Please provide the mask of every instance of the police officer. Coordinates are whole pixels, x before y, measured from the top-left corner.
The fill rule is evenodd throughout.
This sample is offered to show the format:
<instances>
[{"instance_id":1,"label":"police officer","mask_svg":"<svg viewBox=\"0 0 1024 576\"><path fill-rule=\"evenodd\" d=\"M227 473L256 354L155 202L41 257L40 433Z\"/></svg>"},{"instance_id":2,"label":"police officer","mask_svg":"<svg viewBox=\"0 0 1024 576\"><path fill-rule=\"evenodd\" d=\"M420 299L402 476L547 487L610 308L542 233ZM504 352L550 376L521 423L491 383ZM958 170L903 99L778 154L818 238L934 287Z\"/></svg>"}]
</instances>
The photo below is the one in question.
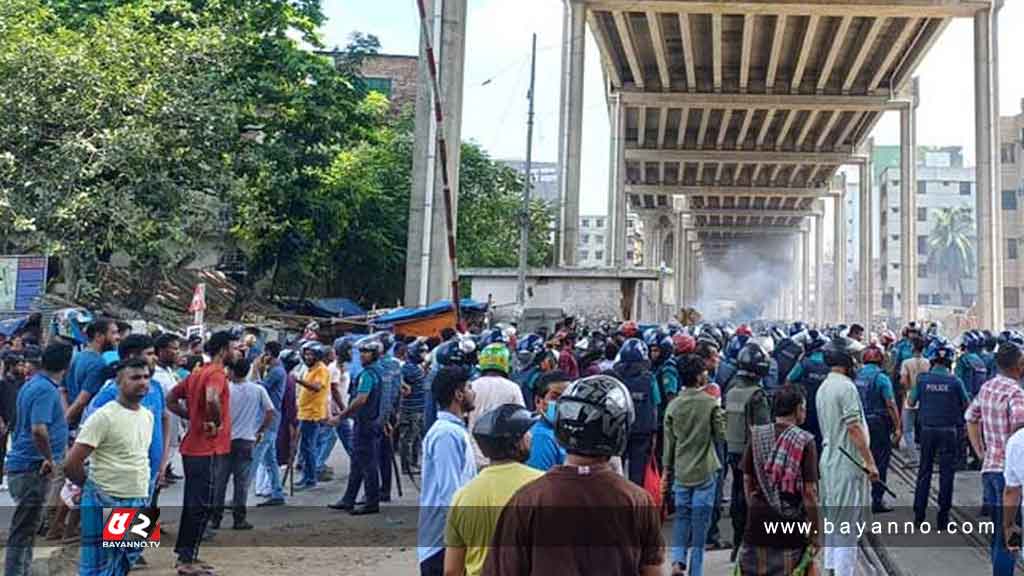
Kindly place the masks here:
<instances>
[{"instance_id":1,"label":"police officer","mask_svg":"<svg viewBox=\"0 0 1024 576\"><path fill-rule=\"evenodd\" d=\"M751 341L746 343L736 356L736 361L738 370L725 396L727 460L733 475L730 506L730 514L732 519L734 548L732 553L734 561L744 533L747 513L744 485L742 461L749 437L749 427L756 425L768 424L772 421L767 395L761 386L761 380L769 373L770 361L768 354L759 343Z\"/></svg>"},{"instance_id":2,"label":"police officer","mask_svg":"<svg viewBox=\"0 0 1024 576\"><path fill-rule=\"evenodd\" d=\"M739 371L737 357L739 353L748 341L751 335L750 330L745 325L739 327L735 335L729 340L725 350L725 356L720 365L716 374L715 380L722 388L723 394L727 393L733 378Z\"/></svg>"},{"instance_id":3,"label":"police officer","mask_svg":"<svg viewBox=\"0 0 1024 576\"><path fill-rule=\"evenodd\" d=\"M880 482L875 482L872 487L872 510L876 513L885 513L894 510L883 502L883 484L886 480L893 445L898 445L901 432L901 426L892 383L882 366L885 358L884 351L876 345L871 345L864 350L862 357L864 365L856 375L855 382L869 430L871 452L879 472Z\"/></svg>"},{"instance_id":4,"label":"police officer","mask_svg":"<svg viewBox=\"0 0 1024 576\"><path fill-rule=\"evenodd\" d=\"M625 341L619 352L619 357L612 371L614 376L620 380L629 390L635 409L636 421L629 431L629 436L623 456L623 464L628 472L627 477L637 485L643 486L644 471L650 457L652 445L652 439L657 427L657 408L660 403L660 391L650 368L649 350L643 340L631 338Z\"/></svg>"},{"instance_id":5,"label":"police officer","mask_svg":"<svg viewBox=\"0 0 1024 576\"><path fill-rule=\"evenodd\" d=\"M900 378L902 362L914 356L914 348L913 344L915 340L921 337L921 333L920 329L915 322L911 322L902 330L902 338L894 345L892 353L893 357L892 376L897 380Z\"/></svg>"},{"instance_id":6,"label":"police officer","mask_svg":"<svg viewBox=\"0 0 1024 576\"><path fill-rule=\"evenodd\" d=\"M778 373L785 379L799 361L804 352L804 348L798 340L802 339L806 340L807 334L805 326L801 321L793 324L789 331L789 336L777 340L774 350L772 355L778 366Z\"/></svg>"},{"instance_id":7,"label":"police officer","mask_svg":"<svg viewBox=\"0 0 1024 576\"><path fill-rule=\"evenodd\" d=\"M354 435L355 449L346 491L340 500L329 506L333 509L349 511L352 515L379 514L379 504L381 499L379 474L381 454L381 443L383 438L382 403L384 392L384 381L380 361L384 351L382 343L377 338L360 341L358 348L363 369L358 375L350 395L351 400L348 407L341 413L340 419L354 417ZM365 504L356 507L355 502L361 487L365 488Z\"/></svg>"},{"instance_id":8,"label":"police officer","mask_svg":"<svg viewBox=\"0 0 1024 576\"><path fill-rule=\"evenodd\" d=\"M652 342L648 344L651 358L652 368L658 388L660 399L657 412L657 433L655 439L654 453L657 455L656 462L660 468L663 443L663 426L665 411L670 401L675 398L679 390L679 375L676 360L673 356L674 345L670 336L659 334L652 338Z\"/></svg>"},{"instance_id":9,"label":"police officer","mask_svg":"<svg viewBox=\"0 0 1024 576\"><path fill-rule=\"evenodd\" d=\"M821 452L823 439L818 418L816 398L818 390L830 371L829 367L826 363L823 350L828 341L822 334L815 330L811 330L808 334L805 355L801 360L790 372L786 379L792 384L802 386L807 403L807 416L802 428L814 435L817 448Z\"/></svg>"},{"instance_id":10,"label":"police officer","mask_svg":"<svg viewBox=\"0 0 1024 576\"><path fill-rule=\"evenodd\" d=\"M542 337L536 334L527 334L519 343L517 349L517 355L519 370L512 375L512 380L520 385L526 406L533 406L535 385L538 378L544 373L557 368L557 358L551 351L547 350Z\"/></svg>"},{"instance_id":11,"label":"police officer","mask_svg":"<svg viewBox=\"0 0 1024 576\"><path fill-rule=\"evenodd\" d=\"M984 336L978 331L969 331L962 334L961 345L963 352L956 362L955 374L965 385L972 398L977 395L981 387L988 378L988 371L985 361L980 354L984 348Z\"/></svg>"},{"instance_id":12,"label":"police officer","mask_svg":"<svg viewBox=\"0 0 1024 576\"><path fill-rule=\"evenodd\" d=\"M951 372L955 351L952 346L946 344L935 349L931 361L931 370L918 376L916 386L910 391L909 404L919 406L918 416L921 452L914 502L915 522L922 523L925 518L934 460L938 457L940 470L938 525L944 529L948 522L952 499L956 454L960 447L959 436L964 424L963 415L969 402L969 396L964 383Z\"/></svg>"}]
</instances>

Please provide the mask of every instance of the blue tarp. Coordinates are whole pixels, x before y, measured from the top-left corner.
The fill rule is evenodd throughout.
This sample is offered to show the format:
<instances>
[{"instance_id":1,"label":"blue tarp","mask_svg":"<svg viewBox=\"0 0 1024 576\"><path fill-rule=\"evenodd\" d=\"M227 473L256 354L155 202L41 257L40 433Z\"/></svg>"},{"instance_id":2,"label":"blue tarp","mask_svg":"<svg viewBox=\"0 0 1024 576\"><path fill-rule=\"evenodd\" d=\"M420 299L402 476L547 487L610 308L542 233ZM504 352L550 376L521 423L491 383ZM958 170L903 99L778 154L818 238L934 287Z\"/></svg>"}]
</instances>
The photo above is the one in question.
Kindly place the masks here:
<instances>
[{"instance_id":1,"label":"blue tarp","mask_svg":"<svg viewBox=\"0 0 1024 576\"><path fill-rule=\"evenodd\" d=\"M0 333L9 338L21 331L28 322L30 316L23 316L25 317L16 318L0 321Z\"/></svg>"},{"instance_id":2,"label":"blue tarp","mask_svg":"<svg viewBox=\"0 0 1024 576\"><path fill-rule=\"evenodd\" d=\"M354 302L346 298L326 298L324 299L307 300L302 307L311 315L327 317L341 317L364 316L367 312Z\"/></svg>"},{"instance_id":3,"label":"blue tarp","mask_svg":"<svg viewBox=\"0 0 1024 576\"><path fill-rule=\"evenodd\" d=\"M416 308L401 308L379 317L374 320L374 324L378 326L385 326L417 319L426 318L444 313L452 308L450 300L444 299L424 307ZM463 312L486 312L488 304L477 302L471 299L465 298L461 300L460 307Z\"/></svg>"}]
</instances>

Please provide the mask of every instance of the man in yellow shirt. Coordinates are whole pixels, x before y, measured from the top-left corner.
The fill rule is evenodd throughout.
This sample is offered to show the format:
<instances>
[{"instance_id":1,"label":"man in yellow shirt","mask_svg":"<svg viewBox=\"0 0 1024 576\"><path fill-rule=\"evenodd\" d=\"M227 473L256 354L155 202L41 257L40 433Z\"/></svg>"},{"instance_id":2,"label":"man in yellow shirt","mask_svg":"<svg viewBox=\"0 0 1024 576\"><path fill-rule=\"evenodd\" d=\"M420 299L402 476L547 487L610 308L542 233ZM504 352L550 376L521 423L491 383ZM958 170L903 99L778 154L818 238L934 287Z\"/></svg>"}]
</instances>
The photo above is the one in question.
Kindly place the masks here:
<instances>
[{"instance_id":1,"label":"man in yellow shirt","mask_svg":"<svg viewBox=\"0 0 1024 576\"><path fill-rule=\"evenodd\" d=\"M317 483L317 452L320 423L327 419L327 399L330 392L330 373L323 361L326 351L323 345L316 342L310 342L303 346L302 351L303 360L308 369L306 374L296 382L300 387L298 396L297 417L299 422L300 442L299 450L303 471L303 478L297 487L301 489L314 487Z\"/></svg>"},{"instance_id":2,"label":"man in yellow shirt","mask_svg":"<svg viewBox=\"0 0 1024 576\"><path fill-rule=\"evenodd\" d=\"M531 437L529 430L539 417L518 404L504 404L480 416L473 427L473 436L481 450L491 463L470 482L454 494L447 520L445 534L444 576L478 576L481 572L502 510L511 497L524 485L542 476L543 472L524 465L530 454Z\"/></svg>"}]
</instances>

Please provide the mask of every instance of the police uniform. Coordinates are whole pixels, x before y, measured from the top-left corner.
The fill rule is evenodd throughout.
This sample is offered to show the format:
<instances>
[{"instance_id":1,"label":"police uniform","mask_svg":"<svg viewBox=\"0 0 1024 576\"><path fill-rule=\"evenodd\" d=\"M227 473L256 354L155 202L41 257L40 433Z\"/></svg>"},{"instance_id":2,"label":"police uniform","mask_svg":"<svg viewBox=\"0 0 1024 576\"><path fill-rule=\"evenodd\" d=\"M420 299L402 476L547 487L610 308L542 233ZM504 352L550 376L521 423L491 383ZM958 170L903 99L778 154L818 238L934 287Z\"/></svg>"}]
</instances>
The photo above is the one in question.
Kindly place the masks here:
<instances>
[{"instance_id":1,"label":"police uniform","mask_svg":"<svg viewBox=\"0 0 1024 576\"><path fill-rule=\"evenodd\" d=\"M650 457L653 437L657 426L657 408L660 402L660 394L654 377L648 369L628 364L619 364L614 369L616 377L625 384L631 395L636 417L633 425L630 429L626 449L623 457L629 479L638 486L643 486L645 468Z\"/></svg>"},{"instance_id":2,"label":"police uniform","mask_svg":"<svg viewBox=\"0 0 1024 576\"><path fill-rule=\"evenodd\" d=\"M948 522L952 499L956 454L959 446L958 435L963 427L963 415L969 402L968 394L963 382L953 375L946 366L936 365L928 372L920 374L910 396L910 403L918 403L918 420L920 427L920 437L921 455L914 500L915 521L924 522L934 461L938 458L940 467L940 478L938 523L943 529Z\"/></svg>"},{"instance_id":3,"label":"police uniform","mask_svg":"<svg viewBox=\"0 0 1024 576\"><path fill-rule=\"evenodd\" d=\"M788 381L801 384L806 400L807 413L805 423L800 427L814 435L816 446L820 452L822 448L823 438L818 418L816 398L818 390L831 370L824 360L824 354L820 351L814 351L799 362L788 375Z\"/></svg>"},{"instance_id":4,"label":"police uniform","mask_svg":"<svg viewBox=\"0 0 1024 576\"><path fill-rule=\"evenodd\" d=\"M733 528L734 550L739 547L746 528L747 506L744 489L744 476L741 463L747 444L749 433L749 426L767 424L771 423L771 414L766 395L758 380L747 372L739 372L733 379L733 384L725 396L727 458L733 477L731 492L730 513Z\"/></svg>"},{"instance_id":5,"label":"police uniform","mask_svg":"<svg viewBox=\"0 0 1024 576\"><path fill-rule=\"evenodd\" d=\"M887 405L887 401L895 401L892 382L879 365L867 364L858 372L855 383L861 402L868 428L872 455L878 469L881 482L874 483L872 487L872 502L875 507L881 507L884 489L881 485L887 481L887 473L891 457L892 448L891 437L894 423L890 421Z\"/></svg>"},{"instance_id":6,"label":"police uniform","mask_svg":"<svg viewBox=\"0 0 1024 576\"><path fill-rule=\"evenodd\" d=\"M354 413L354 456L346 490L341 502L354 506L360 487L365 486L365 504L370 508L378 506L381 498L380 487L380 468L381 446L383 435L383 424L381 420L384 392L384 381L379 360L367 366L360 372L355 383L350 392L350 400L362 393L367 394L367 402Z\"/></svg>"}]
</instances>

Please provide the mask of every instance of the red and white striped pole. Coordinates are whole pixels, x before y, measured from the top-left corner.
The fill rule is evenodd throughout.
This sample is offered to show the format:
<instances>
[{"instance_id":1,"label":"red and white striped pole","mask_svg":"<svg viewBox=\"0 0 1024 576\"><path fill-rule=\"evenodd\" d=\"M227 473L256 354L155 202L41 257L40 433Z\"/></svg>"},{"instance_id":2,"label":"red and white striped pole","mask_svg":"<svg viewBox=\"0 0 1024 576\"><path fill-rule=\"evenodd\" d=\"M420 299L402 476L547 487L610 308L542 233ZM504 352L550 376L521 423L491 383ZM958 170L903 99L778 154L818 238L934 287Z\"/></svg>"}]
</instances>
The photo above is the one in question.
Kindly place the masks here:
<instances>
[{"instance_id":1,"label":"red and white striped pole","mask_svg":"<svg viewBox=\"0 0 1024 576\"><path fill-rule=\"evenodd\" d=\"M443 115L434 48L432 44L426 9L424 0L417 0L417 6L419 11L422 31L421 35L425 43L427 63L434 99L434 114L437 127L436 131L440 158L447 237L448 252L452 275L451 288L451 296L457 327L462 330L459 282L456 248L455 228L451 187L449 179L448 153L446 139L444 133ZM442 0L433 0L437 2Z\"/></svg>"}]
</instances>

